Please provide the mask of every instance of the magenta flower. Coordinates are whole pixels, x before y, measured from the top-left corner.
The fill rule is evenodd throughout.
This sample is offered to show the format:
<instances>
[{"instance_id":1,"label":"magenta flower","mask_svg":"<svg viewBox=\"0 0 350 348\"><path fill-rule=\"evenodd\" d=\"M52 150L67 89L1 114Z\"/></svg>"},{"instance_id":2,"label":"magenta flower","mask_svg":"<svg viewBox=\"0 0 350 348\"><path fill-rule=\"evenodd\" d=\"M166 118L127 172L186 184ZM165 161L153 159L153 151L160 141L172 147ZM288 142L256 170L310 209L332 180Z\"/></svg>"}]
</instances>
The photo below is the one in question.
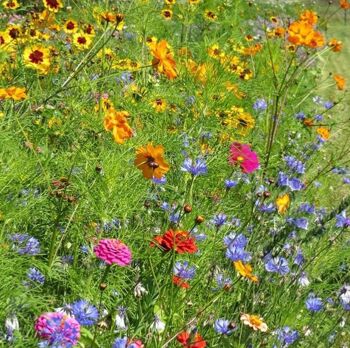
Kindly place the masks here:
<instances>
[{"instance_id":1,"label":"magenta flower","mask_svg":"<svg viewBox=\"0 0 350 348\"><path fill-rule=\"evenodd\" d=\"M258 169L259 165L259 160L257 154L251 150L249 144L242 144L237 142L231 143L229 160L230 164L234 165L239 164L241 169L243 173L251 173Z\"/></svg>"},{"instance_id":2,"label":"magenta flower","mask_svg":"<svg viewBox=\"0 0 350 348\"><path fill-rule=\"evenodd\" d=\"M52 312L43 314L35 321L35 330L40 338L44 339L51 346L69 348L76 346L80 337L80 326L77 320L61 312Z\"/></svg>"},{"instance_id":3,"label":"magenta flower","mask_svg":"<svg viewBox=\"0 0 350 348\"><path fill-rule=\"evenodd\" d=\"M131 252L129 248L123 243L119 240L113 239L104 239L99 241L98 245L94 247L94 252L97 257L105 262L110 265L115 263L121 266L126 266L130 264L132 259Z\"/></svg>"}]
</instances>

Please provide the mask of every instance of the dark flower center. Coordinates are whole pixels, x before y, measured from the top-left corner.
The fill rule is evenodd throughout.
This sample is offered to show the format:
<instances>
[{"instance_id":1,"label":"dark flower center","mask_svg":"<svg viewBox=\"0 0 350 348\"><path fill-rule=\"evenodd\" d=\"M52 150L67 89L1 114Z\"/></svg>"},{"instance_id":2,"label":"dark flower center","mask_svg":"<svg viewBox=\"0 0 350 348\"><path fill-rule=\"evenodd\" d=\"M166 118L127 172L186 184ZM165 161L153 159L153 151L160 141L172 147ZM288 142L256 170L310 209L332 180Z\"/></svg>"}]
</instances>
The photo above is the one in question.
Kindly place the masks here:
<instances>
[{"instance_id":1,"label":"dark flower center","mask_svg":"<svg viewBox=\"0 0 350 348\"><path fill-rule=\"evenodd\" d=\"M19 30L15 28L12 28L9 32L10 37L14 39L16 39L19 35Z\"/></svg>"},{"instance_id":2,"label":"dark flower center","mask_svg":"<svg viewBox=\"0 0 350 348\"><path fill-rule=\"evenodd\" d=\"M74 23L70 21L70 22L67 23L66 28L69 30L73 30L75 28L75 24Z\"/></svg>"},{"instance_id":3,"label":"dark flower center","mask_svg":"<svg viewBox=\"0 0 350 348\"><path fill-rule=\"evenodd\" d=\"M159 165L152 156L148 156L150 157L147 157L147 165L152 168L155 169L159 167Z\"/></svg>"},{"instance_id":4,"label":"dark flower center","mask_svg":"<svg viewBox=\"0 0 350 348\"><path fill-rule=\"evenodd\" d=\"M86 44L86 38L84 37L78 37L77 42L80 44Z\"/></svg>"},{"instance_id":5,"label":"dark flower center","mask_svg":"<svg viewBox=\"0 0 350 348\"><path fill-rule=\"evenodd\" d=\"M55 8L53 9L57 9L59 8L59 4L57 0L46 0L46 4L50 7Z\"/></svg>"},{"instance_id":6,"label":"dark flower center","mask_svg":"<svg viewBox=\"0 0 350 348\"><path fill-rule=\"evenodd\" d=\"M243 119L238 119L240 126L245 127L249 126L248 125L247 121Z\"/></svg>"},{"instance_id":7,"label":"dark flower center","mask_svg":"<svg viewBox=\"0 0 350 348\"><path fill-rule=\"evenodd\" d=\"M43 58L44 55L43 52L39 51L40 50L36 50L32 52L29 56L30 61L33 63L38 64L42 63L44 59Z\"/></svg>"}]
</instances>

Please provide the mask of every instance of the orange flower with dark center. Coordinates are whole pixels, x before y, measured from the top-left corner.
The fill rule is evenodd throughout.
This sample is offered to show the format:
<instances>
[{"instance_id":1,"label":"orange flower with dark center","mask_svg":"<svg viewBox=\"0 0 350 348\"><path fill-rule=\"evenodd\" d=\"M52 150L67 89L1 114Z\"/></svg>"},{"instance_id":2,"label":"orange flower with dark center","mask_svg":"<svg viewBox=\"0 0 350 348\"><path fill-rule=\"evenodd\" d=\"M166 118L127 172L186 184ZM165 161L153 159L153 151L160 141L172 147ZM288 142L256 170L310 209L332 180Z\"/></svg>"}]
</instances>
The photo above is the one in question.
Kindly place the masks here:
<instances>
[{"instance_id":1,"label":"orange flower with dark center","mask_svg":"<svg viewBox=\"0 0 350 348\"><path fill-rule=\"evenodd\" d=\"M176 63L174 59L173 55L168 44L166 40L161 40L160 42L150 43L151 53L153 57L154 57L152 61L152 66L156 68L159 73L164 74L170 79L173 79L177 77L176 67Z\"/></svg>"},{"instance_id":2,"label":"orange flower with dark center","mask_svg":"<svg viewBox=\"0 0 350 348\"><path fill-rule=\"evenodd\" d=\"M138 148L136 152L136 157L134 163L138 169L139 169L143 172L143 176L148 179L152 179L154 177L158 179L162 178L168 171L169 167L168 163L164 159L164 149L162 145L153 146L152 144L148 144L148 145Z\"/></svg>"},{"instance_id":3,"label":"orange flower with dark center","mask_svg":"<svg viewBox=\"0 0 350 348\"><path fill-rule=\"evenodd\" d=\"M350 3L346 0L340 0L339 2L340 8L345 9L343 10L347 10L350 9Z\"/></svg>"},{"instance_id":4,"label":"orange flower with dark center","mask_svg":"<svg viewBox=\"0 0 350 348\"><path fill-rule=\"evenodd\" d=\"M340 52L342 50L343 46L342 41L337 40L337 39L334 38L329 41L328 46L331 47L333 52Z\"/></svg>"},{"instance_id":5,"label":"orange flower with dark center","mask_svg":"<svg viewBox=\"0 0 350 348\"><path fill-rule=\"evenodd\" d=\"M158 246L163 249L163 251L167 252L174 249L176 253L182 254L187 253L191 254L196 253L198 249L194 239L189 232L185 231L174 231L170 229L162 235L154 237L153 241L150 246Z\"/></svg>"}]
</instances>

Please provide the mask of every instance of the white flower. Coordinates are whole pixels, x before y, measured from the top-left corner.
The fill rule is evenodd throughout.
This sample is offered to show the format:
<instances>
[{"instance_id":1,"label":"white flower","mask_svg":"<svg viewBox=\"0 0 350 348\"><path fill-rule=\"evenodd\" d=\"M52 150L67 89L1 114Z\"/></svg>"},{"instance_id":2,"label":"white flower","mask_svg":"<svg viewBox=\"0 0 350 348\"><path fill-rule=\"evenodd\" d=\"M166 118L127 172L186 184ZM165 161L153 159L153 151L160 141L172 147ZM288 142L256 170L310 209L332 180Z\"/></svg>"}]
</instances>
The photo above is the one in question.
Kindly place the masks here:
<instances>
[{"instance_id":1,"label":"white flower","mask_svg":"<svg viewBox=\"0 0 350 348\"><path fill-rule=\"evenodd\" d=\"M155 331L159 333L163 332L165 329L166 324L162 321L160 319L157 315L154 318L154 320L150 327L152 331Z\"/></svg>"},{"instance_id":2,"label":"white flower","mask_svg":"<svg viewBox=\"0 0 350 348\"><path fill-rule=\"evenodd\" d=\"M148 292L143 286L141 283L142 282L138 282L135 287L134 290L134 296L140 298L145 294L148 294Z\"/></svg>"},{"instance_id":3,"label":"white flower","mask_svg":"<svg viewBox=\"0 0 350 348\"><path fill-rule=\"evenodd\" d=\"M15 314L11 314L5 321L6 335L6 340L10 342L12 341L14 331L19 330L19 324L17 316Z\"/></svg>"}]
</instances>

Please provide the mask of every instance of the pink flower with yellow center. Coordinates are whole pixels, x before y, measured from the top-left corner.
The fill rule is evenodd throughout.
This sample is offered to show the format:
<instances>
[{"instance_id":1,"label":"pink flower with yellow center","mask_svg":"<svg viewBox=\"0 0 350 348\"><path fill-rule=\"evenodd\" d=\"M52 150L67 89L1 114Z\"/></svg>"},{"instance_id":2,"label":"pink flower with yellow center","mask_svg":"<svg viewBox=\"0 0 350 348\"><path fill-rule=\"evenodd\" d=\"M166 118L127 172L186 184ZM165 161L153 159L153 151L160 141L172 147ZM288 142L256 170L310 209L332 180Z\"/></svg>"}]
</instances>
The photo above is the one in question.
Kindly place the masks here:
<instances>
[{"instance_id":1,"label":"pink flower with yellow center","mask_svg":"<svg viewBox=\"0 0 350 348\"><path fill-rule=\"evenodd\" d=\"M249 144L242 144L237 142L231 143L229 160L230 164L235 165L239 165L243 173L251 173L259 168L259 160L257 154L251 150Z\"/></svg>"}]
</instances>

